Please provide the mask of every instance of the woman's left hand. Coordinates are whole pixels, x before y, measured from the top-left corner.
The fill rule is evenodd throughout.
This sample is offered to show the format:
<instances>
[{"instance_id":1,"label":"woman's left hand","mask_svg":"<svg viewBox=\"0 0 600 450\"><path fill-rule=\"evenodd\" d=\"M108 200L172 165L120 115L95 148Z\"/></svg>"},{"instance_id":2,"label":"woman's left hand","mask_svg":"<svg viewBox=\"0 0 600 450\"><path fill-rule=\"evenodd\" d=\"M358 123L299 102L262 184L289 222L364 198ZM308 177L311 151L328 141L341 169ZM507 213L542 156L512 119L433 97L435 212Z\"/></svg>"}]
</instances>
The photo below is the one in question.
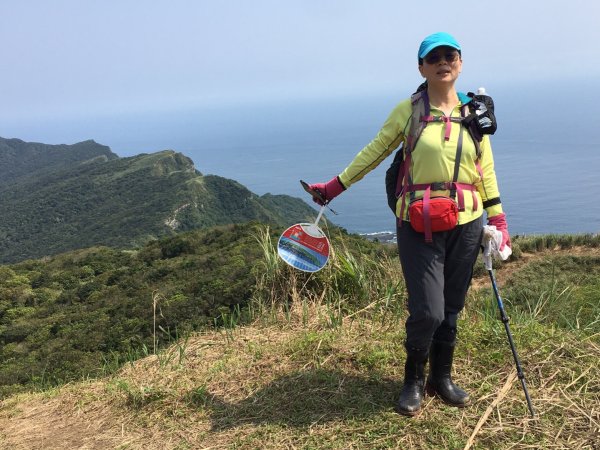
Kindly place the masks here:
<instances>
[{"instance_id":1,"label":"woman's left hand","mask_svg":"<svg viewBox=\"0 0 600 450\"><path fill-rule=\"evenodd\" d=\"M502 233L502 242L499 248L501 252L507 244L511 249L511 243L505 213L502 213L495 216L488 218L488 225L495 226L497 230Z\"/></svg>"}]
</instances>

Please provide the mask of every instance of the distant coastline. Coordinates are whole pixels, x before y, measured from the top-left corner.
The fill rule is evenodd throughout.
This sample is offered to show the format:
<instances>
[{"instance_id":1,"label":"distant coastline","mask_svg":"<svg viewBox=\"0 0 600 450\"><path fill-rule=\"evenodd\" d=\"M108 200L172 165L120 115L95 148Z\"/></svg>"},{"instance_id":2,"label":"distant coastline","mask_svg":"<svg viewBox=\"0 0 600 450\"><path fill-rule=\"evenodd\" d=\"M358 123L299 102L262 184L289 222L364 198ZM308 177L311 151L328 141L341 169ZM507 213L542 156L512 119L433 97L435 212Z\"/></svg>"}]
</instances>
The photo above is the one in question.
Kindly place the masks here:
<instances>
[{"instance_id":1,"label":"distant coastline","mask_svg":"<svg viewBox=\"0 0 600 450\"><path fill-rule=\"evenodd\" d=\"M382 232L363 233L359 233L360 236L365 238L370 241L396 245L397 243L397 236L396 232L388 231L380 231ZM599 233L547 233L546 235L588 235L597 236ZM544 235L543 233L538 234L534 233L529 234L517 234L512 237L520 237L522 238L528 236L530 237L538 235Z\"/></svg>"},{"instance_id":2,"label":"distant coastline","mask_svg":"<svg viewBox=\"0 0 600 450\"><path fill-rule=\"evenodd\" d=\"M382 231L380 232L364 233L360 233L359 235L369 240L383 243L388 244L397 244L397 237L396 232L388 231Z\"/></svg>"}]
</instances>

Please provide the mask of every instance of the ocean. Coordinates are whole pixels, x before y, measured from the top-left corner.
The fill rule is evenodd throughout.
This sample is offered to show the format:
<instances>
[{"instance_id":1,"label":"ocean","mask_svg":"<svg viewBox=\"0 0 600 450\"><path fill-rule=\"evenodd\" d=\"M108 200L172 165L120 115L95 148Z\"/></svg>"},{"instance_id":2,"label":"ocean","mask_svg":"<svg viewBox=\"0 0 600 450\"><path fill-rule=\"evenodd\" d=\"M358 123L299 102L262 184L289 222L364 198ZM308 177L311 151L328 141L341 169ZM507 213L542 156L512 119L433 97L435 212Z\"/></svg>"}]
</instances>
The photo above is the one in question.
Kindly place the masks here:
<instances>
[{"instance_id":1,"label":"ocean","mask_svg":"<svg viewBox=\"0 0 600 450\"><path fill-rule=\"evenodd\" d=\"M407 95L392 93L384 97L310 100L253 104L141 114L92 120L83 118L69 123L46 121L35 136L13 127L9 137L52 143L71 143L90 138L108 146L121 157L167 149L179 151L192 158L197 169L204 174L213 174L236 180L257 194L286 194L303 198L312 203L299 184L300 179L311 182L323 182L340 173L359 150L373 138L394 106ZM494 97L499 127L492 140L498 183L511 234L596 233L600 231L600 149L597 132L600 114L597 108L599 94L584 95L594 89L571 90L569 86L533 86L499 89L489 94ZM332 202L331 206L339 215L326 214L330 220L354 233L370 233L395 230L395 219L386 202L384 175L391 157Z\"/></svg>"},{"instance_id":2,"label":"ocean","mask_svg":"<svg viewBox=\"0 0 600 450\"><path fill-rule=\"evenodd\" d=\"M596 108L597 98L587 97L579 100L580 113L570 97L562 98L555 95L551 103L550 91L494 94L499 127L492 140L497 177L511 234L583 233L600 231L600 147L596 129L600 114ZM283 193L300 197L307 197L299 183L300 178L309 182L323 182L340 173L359 150L373 138L397 101L393 99L355 99L328 103L310 102L294 105L264 105L260 108L239 111L226 122L220 123L204 135L207 139L200 147L183 144L201 172L218 174L238 181L257 194ZM385 171L391 161L392 155L376 169L333 201L331 206L339 215L326 214L329 219L351 232L368 233L395 230L395 219L387 205L384 183Z\"/></svg>"}]
</instances>

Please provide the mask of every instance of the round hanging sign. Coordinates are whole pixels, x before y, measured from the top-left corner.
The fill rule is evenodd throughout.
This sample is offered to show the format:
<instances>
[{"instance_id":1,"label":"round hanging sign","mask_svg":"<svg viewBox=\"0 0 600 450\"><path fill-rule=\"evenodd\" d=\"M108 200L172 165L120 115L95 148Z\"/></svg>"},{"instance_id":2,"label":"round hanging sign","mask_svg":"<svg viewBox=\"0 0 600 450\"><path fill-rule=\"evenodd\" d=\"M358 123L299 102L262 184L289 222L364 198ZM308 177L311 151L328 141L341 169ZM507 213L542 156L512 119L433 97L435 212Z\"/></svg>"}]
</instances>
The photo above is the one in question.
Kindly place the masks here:
<instances>
[{"instance_id":1,"label":"round hanging sign","mask_svg":"<svg viewBox=\"0 0 600 450\"><path fill-rule=\"evenodd\" d=\"M327 238L323 232L316 224L306 223L300 223L289 227L281 236L278 243L278 255L288 264L297 269L308 272L315 272L321 270L326 264L328 260L330 244Z\"/></svg>"}]
</instances>

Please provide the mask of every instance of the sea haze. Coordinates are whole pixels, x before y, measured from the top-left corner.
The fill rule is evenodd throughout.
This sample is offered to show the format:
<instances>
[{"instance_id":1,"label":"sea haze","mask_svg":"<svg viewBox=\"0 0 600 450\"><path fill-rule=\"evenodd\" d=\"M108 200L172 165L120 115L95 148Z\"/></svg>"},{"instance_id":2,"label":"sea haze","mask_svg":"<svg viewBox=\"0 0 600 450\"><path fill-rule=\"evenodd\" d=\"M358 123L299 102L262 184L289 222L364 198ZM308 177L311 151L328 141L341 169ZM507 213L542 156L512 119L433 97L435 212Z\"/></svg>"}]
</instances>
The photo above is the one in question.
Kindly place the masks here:
<instances>
[{"instance_id":1,"label":"sea haze","mask_svg":"<svg viewBox=\"0 0 600 450\"><path fill-rule=\"evenodd\" d=\"M161 112L91 119L81 118L68 121L47 120L36 128L36 135L16 124L8 127L14 137L51 143L69 143L91 138L109 147L122 157L169 148L182 152L193 159L198 170L205 174L215 174L236 180L256 193L288 194L299 197L306 196L299 183L300 178L310 182L326 181L341 172L359 150L373 138L394 106L409 94L409 90L390 93L387 97L330 99L215 107L165 113ZM597 109L598 95L577 95L573 92L595 92L580 85L573 91L571 82L564 86L498 87L487 91L494 97L499 128L492 141L501 196L512 234L600 232L600 203L597 198L600 187L600 152L596 130L600 115ZM395 229L395 219L387 205L383 178L391 157L330 205L340 214L328 218L352 232L368 233Z\"/></svg>"}]
</instances>

